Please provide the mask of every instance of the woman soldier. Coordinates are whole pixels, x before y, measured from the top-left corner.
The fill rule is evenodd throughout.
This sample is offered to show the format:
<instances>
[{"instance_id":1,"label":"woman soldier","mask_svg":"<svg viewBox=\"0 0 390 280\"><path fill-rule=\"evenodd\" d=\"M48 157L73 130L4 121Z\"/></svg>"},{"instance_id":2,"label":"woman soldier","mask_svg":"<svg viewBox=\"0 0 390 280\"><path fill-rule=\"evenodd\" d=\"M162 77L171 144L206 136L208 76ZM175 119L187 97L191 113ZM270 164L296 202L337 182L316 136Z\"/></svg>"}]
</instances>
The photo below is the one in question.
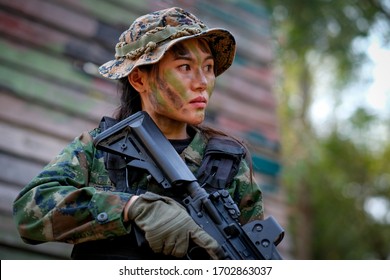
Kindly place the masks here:
<instances>
[{"instance_id":1,"label":"woman soldier","mask_svg":"<svg viewBox=\"0 0 390 280\"><path fill-rule=\"evenodd\" d=\"M178 199L180 194L160 188L146 175L135 170L126 188L119 187L118 178L110 175L103 152L94 147L92 139L102 131L97 128L92 131L83 133L72 142L33 179L20 193L14 201L14 215L20 235L27 244L36 244L53 241L75 244L72 253L73 259L161 259L185 257L191 244L201 247L215 260L221 257L221 248L215 240L193 221ZM195 174L199 168L209 139L221 133L201 125L205 117L205 112L214 88L216 78L231 66L235 53L235 39L229 31L222 29L210 29L196 17L180 8L175 7L140 16L121 36L116 46L115 59L106 63L99 68L99 72L106 78L119 80L123 89L120 106L114 118L119 121L139 111L146 111ZM234 199L241 213L240 222L244 224L252 220L263 218L262 192L253 180L250 167L244 157L239 163L233 179L225 186ZM134 233L135 226L143 230L149 249L138 246ZM139 188L146 191L138 193Z\"/></svg>"}]
</instances>

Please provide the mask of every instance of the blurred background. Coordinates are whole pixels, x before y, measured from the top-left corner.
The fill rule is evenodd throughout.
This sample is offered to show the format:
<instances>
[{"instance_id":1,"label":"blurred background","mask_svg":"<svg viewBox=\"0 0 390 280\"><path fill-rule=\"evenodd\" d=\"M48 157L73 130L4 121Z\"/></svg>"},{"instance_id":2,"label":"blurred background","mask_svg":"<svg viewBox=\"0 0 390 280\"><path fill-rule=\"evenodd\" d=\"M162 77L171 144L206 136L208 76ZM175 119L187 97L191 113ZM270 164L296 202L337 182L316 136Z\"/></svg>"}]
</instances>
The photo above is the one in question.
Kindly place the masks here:
<instances>
[{"instance_id":1,"label":"blurred background","mask_svg":"<svg viewBox=\"0 0 390 280\"><path fill-rule=\"evenodd\" d=\"M238 47L234 65L219 78L208 110L207 123L244 139L250 148L256 178L264 191L265 216L274 216L287 232L278 249L286 259L390 259L390 164L387 157L390 153L389 130L390 0L300 0L293 1L271 0L164 1L106 0L0 0L0 166L0 259L68 259L71 248L69 244L51 243L32 246L23 243L17 233L12 218L12 203L18 193L66 144L83 131L95 128L103 115L112 115L118 104L117 84L97 75L97 66L113 58L114 48L120 34L139 16L149 12L173 6L179 6L195 14L210 27L224 27L235 35Z\"/></svg>"}]
</instances>

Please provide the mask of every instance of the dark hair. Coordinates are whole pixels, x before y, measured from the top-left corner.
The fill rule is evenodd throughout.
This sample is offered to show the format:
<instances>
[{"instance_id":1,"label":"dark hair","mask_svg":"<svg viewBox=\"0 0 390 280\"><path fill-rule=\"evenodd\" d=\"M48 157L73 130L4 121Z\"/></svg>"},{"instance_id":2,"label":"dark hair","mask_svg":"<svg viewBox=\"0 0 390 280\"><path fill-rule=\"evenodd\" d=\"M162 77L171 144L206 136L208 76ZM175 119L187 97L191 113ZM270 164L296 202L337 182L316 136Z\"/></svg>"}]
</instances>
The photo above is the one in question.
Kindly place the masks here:
<instances>
[{"instance_id":1,"label":"dark hair","mask_svg":"<svg viewBox=\"0 0 390 280\"><path fill-rule=\"evenodd\" d=\"M142 107L140 95L129 82L127 76L119 80L118 86L121 94L120 99L120 104L116 111L114 115L115 118L120 121L137 112L142 110Z\"/></svg>"}]
</instances>

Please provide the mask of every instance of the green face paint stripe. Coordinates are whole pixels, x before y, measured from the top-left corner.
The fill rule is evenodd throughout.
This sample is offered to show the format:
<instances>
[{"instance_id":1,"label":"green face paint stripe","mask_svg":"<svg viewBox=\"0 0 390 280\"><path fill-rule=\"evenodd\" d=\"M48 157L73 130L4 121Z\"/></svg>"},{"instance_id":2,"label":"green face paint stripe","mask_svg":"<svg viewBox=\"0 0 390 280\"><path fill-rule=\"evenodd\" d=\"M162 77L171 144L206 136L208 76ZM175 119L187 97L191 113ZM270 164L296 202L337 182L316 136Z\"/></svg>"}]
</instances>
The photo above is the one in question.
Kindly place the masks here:
<instances>
[{"instance_id":1,"label":"green face paint stripe","mask_svg":"<svg viewBox=\"0 0 390 280\"><path fill-rule=\"evenodd\" d=\"M170 109L170 111L174 111L180 109L183 105L184 104L183 100L179 94L170 87L170 83L164 80L160 80L159 83L158 83L163 93L162 96L163 98L165 95L166 99L167 97L166 104L170 104L174 106L173 107L172 109L171 106L165 105L166 109Z\"/></svg>"},{"instance_id":2,"label":"green face paint stripe","mask_svg":"<svg viewBox=\"0 0 390 280\"><path fill-rule=\"evenodd\" d=\"M202 63L201 68L203 68L203 65L202 54L210 55L210 59L211 57L213 58L211 51L207 43L203 40L198 40L196 45L194 44L190 45L189 48L190 53L194 53L192 54L195 56L197 63L198 61L200 65Z\"/></svg>"},{"instance_id":3,"label":"green face paint stripe","mask_svg":"<svg viewBox=\"0 0 390 280\"><path fill-rule=\"evenodd\" d=\"M209 99L212 95L214 90L215 84L213 81L212 83L208 83L206 90L209 96Z\"/></svg>"},{"instance_id":4,"label":"green face paint stripe","mask_svg":"<svg viewBox=\"0 0 390 280\"><path fill-rule=\"evenodd\" d=\"M164 106L165 108L166 104L165 101L161 94L161 90L160 92L158 88L159 88L155 82L149 84L151 90L150 97L150 101L155 109L156 109L160 106Z\"/></svg>"},{"instance_id":5,"label":"green face paint stripe","mask_svg":"<svg viewBox=\"0 0 390 280\"><path fill-rule=\"evenodd\" d=\"M195 61L199 63L199 62L202 63L201 58L201 53L200 53L197 45L194 44L189 46L189 52L193 54L194 55L196 60Z\"/></svg>"},{"instance_id":6,"label":"green face paint stripe","mask_svg":"<svg viewBox=\"0 0 390 280\"><path fill-rule=\"evenodd\" d=\"M153 107L158 111L159 107L164 107L167 111L172 112L176 111L178 109L182 106L182 103L180 99L176 100L174 99L175 95L164 80L158 77L156 83L151 83L150 86L151 90L152 90L150 98L150 102L151 102Z\"/></svg>"},{"instance_id":7,"label":"green face paint stripe","mask_svg":"<svg viewBox=\"0 0 390 280\"><path fill-rule=\"evenodd\" d=\"M173 104L174 108L178 110L178 109L182 108L184 103L182 98L175 93L177 92L175 92L168 87L166 91L168 98L171 102Z\"/></svg>"},{"instance_id":8,"label":"green face paint stripe","mask_svg":"<svg viewBox=\"0 0 390 280\"><path fill-rule=\"evenodd\" d=\"M169 69L164 75L164 76L166 83L170 85L183 99L186 99L187 97L187 92L185 84L179 79L176 77L173 70Z\"/></svg>"}]
</instances>

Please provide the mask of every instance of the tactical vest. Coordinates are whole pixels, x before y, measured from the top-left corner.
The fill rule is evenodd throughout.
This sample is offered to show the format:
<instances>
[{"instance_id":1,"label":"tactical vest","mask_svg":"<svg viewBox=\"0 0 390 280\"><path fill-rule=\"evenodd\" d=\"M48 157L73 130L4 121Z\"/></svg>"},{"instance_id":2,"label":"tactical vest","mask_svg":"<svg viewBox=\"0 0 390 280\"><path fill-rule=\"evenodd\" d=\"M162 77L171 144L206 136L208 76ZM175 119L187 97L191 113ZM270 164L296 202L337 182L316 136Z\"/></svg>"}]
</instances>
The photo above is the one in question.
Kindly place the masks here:
<instances>
[{"instance_id":1,"label":"tactical vest","mask_svg":"<svg viewBox=\"0 0 390 280\"><path fill-rule=\"evenodd\" d=\"M195 175L200 185L206 189L209 193L219 189L224 189L231 184L238 171L240 163L246 154L244 146L231 138L223 136L210 137L208 141L201 164ZM175 258L152 252L150 248L144 248L140 249L134 237L134 230L128 235L127 235L108 240L101 240L82 243L74 246L71 257L74 259L166 259ZM125 160L119 156L104 152L104 158L105 166L116 191L138 194L147 191L141 186L137 189L130 189L131 182L137 180L137 177L144 174L135 170L128 171ZM104 117L99 126L102 132L113 125L118 121L108 117ZM177 196L173 193L169 196L181 203L182 194ZM233 198L238 198L238 189L233 196Z\"/></svg>"}]
</instances>

